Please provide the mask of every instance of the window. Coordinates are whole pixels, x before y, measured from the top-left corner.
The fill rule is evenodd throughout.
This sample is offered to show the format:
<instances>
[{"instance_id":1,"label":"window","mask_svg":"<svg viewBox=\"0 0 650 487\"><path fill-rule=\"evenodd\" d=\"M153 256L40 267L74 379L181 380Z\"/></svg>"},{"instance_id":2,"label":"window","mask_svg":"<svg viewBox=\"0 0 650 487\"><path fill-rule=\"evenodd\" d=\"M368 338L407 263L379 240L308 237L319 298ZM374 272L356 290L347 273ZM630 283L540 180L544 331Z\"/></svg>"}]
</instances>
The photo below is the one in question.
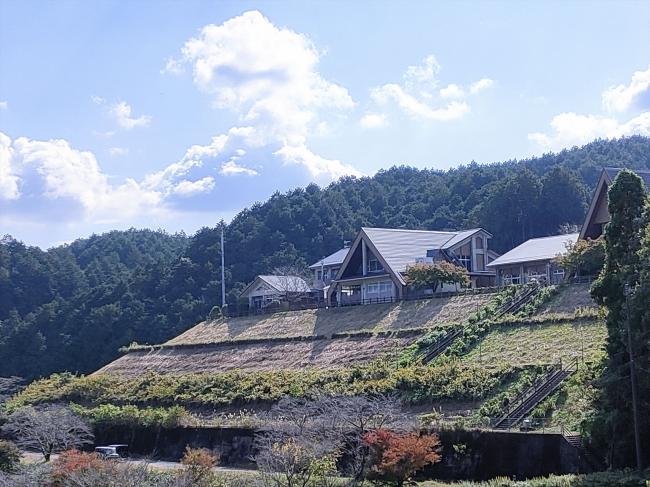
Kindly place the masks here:
<instances>
[{"instance_id":1,"label":"window","mask_svg":"<svg viewBox=\"0 0 650 487\"><path fill-rule=\"evenodd\" d=\"M485 264L484 255L482 254L477 254L477 271L484 271L485 269Z\"/></svg>"},{"instance_id":2,"label":"window","mask_svg":"<svg viewBox=\"0 0 650 487\"><path fill-rule=\"evenodd\" d=\"M317 280L322 280L322 275L320 270L318 270L317 273Z\"/></svg>"},{"instance_id":3,"label":"window","mask_svg":"<svg viewBox=\"0 0 650 487\"><path fill-rule=\"evenodd\" d=\"M324 269L323 272L323 279L324 281L328 279L329 275L328 277L328 269Z\"/></svg>"},{"instance_id":4,"label":"window","mask_svg":"<svg viewBox=\"0 0 650 487\"><path fill-rule=\"evenodd\" d=\"M482 249L484 248L483 243L483 238L481 237L477 237L475 241L476 247L478 249Z\"/></svg>"},{"instance_id":5,"label":"window","mask_svg":"<svg viewBox=\"0 0 650 487\"><path fill-rule=\"evenodd\" d=\"M461 266L465 267L470 273L472 270L471 247L469 242L456 250L455 253L456 254Z\"/></svg>"},{"instance_id":6,"label":"window","mask_svg":"<svg viewBox=\"0 0 650 487\"><path fill-rule=\"evenodd\" d=\"M383 270L383 268L377 258L373 256L369 256L368 259L368 272L375 272Z\"/></svg>"}]
</instances>

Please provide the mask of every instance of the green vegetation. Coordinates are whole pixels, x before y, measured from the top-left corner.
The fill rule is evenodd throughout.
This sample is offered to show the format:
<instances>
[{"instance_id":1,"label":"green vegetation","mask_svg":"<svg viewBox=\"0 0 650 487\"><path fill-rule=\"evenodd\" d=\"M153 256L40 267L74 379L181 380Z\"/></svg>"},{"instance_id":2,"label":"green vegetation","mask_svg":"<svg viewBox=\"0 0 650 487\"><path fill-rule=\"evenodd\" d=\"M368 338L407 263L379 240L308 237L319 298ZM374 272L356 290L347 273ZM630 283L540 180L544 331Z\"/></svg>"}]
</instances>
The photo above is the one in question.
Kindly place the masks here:
<instances>
[{"instance_id":1,"label":"green vegetation","mask_svg":"<svg viewBox=\"0 0 650 487\"><path fill-rule=\"evenodd\" d=\"M468 273L465 268L460 267L448 262L443 261L430 264L416 264L407 268L405 275L406 282L416 288L421 289L431 289L434 293L440 285L449 284L456 284L465 287L469 285L470 281Z\"/></svg>"},{"instance_id":2,"label":"green vegetation","mask_svg":"<svg viewBox=\"0 0 650 487\"><path fill-rule=\"evenodd\" d=\"M637 459L638 451L635 447L633 410L634 406L631 378L636 377L638 386L637 390L638 428L641 446L640 452L645 451L645 464L648 463L650 444L650 417L647 413L649 406L650 388L650 316L650 207L643 181L633 172L621 170L609 190L608 197L611 219L605 231L605 266L592 288L592 293L599 304L607 308L606 324L608 333L606 365L603 376L601 393L598 403L598 414L593 417L592 432L594 443L608 453L609 467L636 465L644 462L643 454ZM630 353L635 357L636 371L633 377L630 365Z\"/></svg>"},{"instance_id":3,"label":"green vegetation","mask_svg":"<svg viewBox=\"0 0 650 487\"><path fill-rule=\"evenodd\" d=\"M128 427L159 428L171 428L183 425L189 417L187 410L181 406L173 406L168 408L158 407L153 407L139 408L133 405L118 406L110 404L102 404L96 407L87 408L74 403L69 406L73 412L90 421L94 425L98 427L126 426Z\"/></svg>"},{"instance_id":4,"label":"green vegetation","mask_svg":"<svg viewBox=\"0 0 650 487\"><path fill-rule=\"evenodd\" d=\"M540 324L527 324L499 326L494 326L487 335L464 356L462 360L477 364L492 364L502 362L514 365L543 364L556 363L561 360L565 365L575 359L597 360L603 355L606 336L606 328L599 322L581 322L576 323Z\"/></svg>"},{"instance_id":5,"label":"green vegetation","mask_svg":"<svg viewBox=\"0 0 650 487\"><path fill-rule=\"evenodd\" d=\"M449 483L436 481L419 482L418 487L534 487L646 487L646 479L650 477L650 471L642 472L626 471L613 471L593 473L585 475L554 475L526 480L513 480L507 477L496 478L488 481L476 482L469 481Z\"/></svg>"},{"instance_id":6,"label":"green vegetation","mask_svg":"<svg viewBox=\"0 0 650 487\"><path fill-rule=\"evenodd\" d=\"M380 362L344 369L243 373L236 371L218 374L169 375L147 374L134 378L126 378L114 375L75 376L70 374L56 374L46 379L35 381L8 403L9 410L28 404L60 402L72 402L89 406L105 404L154 403L164 405L180 404L188 406L241 404L256 401L276 401L287 395L295 397L313 397L322 393L332 395L349 395L399 393L407 400L415 403L436 400L462 400L486 398L501 384L510 380L516 369L504 365L490 368L464 364L456 361L432 367L418 365L397 369L391 364Z\"/></svg>"},{"instance_id":7,"label":"green vegetation","mask_svg":"<svg viewBox=\"0 0 650 487\"><path fill-rule=\"evenodd\" d=\"M558 265L562 267L567 275L572 276L591 276L598 275L604 266L605 256L605 242L603 238L593 240L579 240L575 243L570 243L567 247L568 252L557 258Z\"/></svg>"},{"instance_id":8,"label":"green vegetation","mask_svg":"<svg viewBox=\"0 0 650 487\"><path fill-rule=\"evenodd\" d=\"M581 224L589 190L593 189L603 166L615 164L635 168L650 168L650 138L634 137L608 141L597 141L582 147L523 161L486 165L471 164L447 171L394 167L369 178L345 178L323 189L315 185L280 194L239 213L226 228L228 302L234 305L239 291L255 276L281 266L309 264L340 248L343 239L351 239L362 225L432 229L458 229L480 226L495 234L492 244L497 252L509 249L527 238L557 233L559 226ZM0 245L0 375L33 378L65 370L89 373L116 357L118 348L132 342L161 343L205 318L215 304L220 284L220 261L219 228L204 228L190 238L148 231L111 232L45 251L28 247L6 236Z\"/></svg>"}]
</instances>

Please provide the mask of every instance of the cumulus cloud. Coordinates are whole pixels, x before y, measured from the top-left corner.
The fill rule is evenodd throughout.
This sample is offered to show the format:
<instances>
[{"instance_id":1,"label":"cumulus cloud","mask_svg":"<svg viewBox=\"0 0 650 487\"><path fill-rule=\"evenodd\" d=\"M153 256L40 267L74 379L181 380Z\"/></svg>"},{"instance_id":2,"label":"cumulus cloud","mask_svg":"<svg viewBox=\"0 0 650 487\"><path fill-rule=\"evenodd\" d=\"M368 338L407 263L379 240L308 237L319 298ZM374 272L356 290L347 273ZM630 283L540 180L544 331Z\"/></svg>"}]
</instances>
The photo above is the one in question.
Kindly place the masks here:
<instances>
[{"instance_id":1,"label":"cumulus cloud","mask_svg":"<svg viewBox=\"0 0 650 487\"><path fill-rule=\"evenodd\" d=\"M193 180L186 178L187 170L174 163L161 172L161 177L147 176L141 183L129 178L120 184L112 184L107 174L102 171L94 154L88 151L82 151L74 148L65 140L60 139L41 141L21 137L12 141L7 135L0 133L0 203L18 201L27 196L34 201L64 202L78 208L89 219L96 221L115 221L136 215L164 213L169 210L168 199L174 195L186 196L209 191L214 187L214 180L210 177Z\"/></svg>"},{"instance_id":2,"label":"cumulus cloud","mask_svg":"<svg viewBox=\"0 0 650 487\"><path fill-rule=\"evenodd\" d=\"M211 24L204 27L198 36L187 41L181 51L181 56L167 61L165 71L179 73L187 66L191 68L194 84L203 92L211 96L216 108L232 111L238 122L228 133L215 137L220 143L232 145L235 139L242 145L238 148L268 147L270 154L299 153L306 147L309 137L323 131L328 117L354 107L354 102L345 88L323 78L318 70L320 54L307 36L273 24L258 11L250 11L218 25ZM315 165L307 162L310 158L296 158L313 176L338 177L341 173L354 174L355 169L336 160L330 161L324 159ZM212 143L207 146L196 146L192 149L204 157L221 153ZM234 133L245 128L246 133Z\"/></svg>"},{"instance_id":3,"label":"cumulus cloud","mask_svg":"<svg viewBox=\"0 0 650 487\"><path fill-rule=\"evenodd\" d=\"M630 84L626 86L622 84L608 89L602 93L602 103L605 109L611 112L624 112L636 105L640 105L640 108L650 108L650 66L644 71L638 71L633 74Z\"/></svg>"},{"instance_id":4,"label":"cumulus cloud","mask_svg":"<svg viewBox=\"0 0 650 487\"><path fill-rule=\"evenodd\" d=\"M148 115L143 115L139 117L131 117L132 108L129 104L121 100L110 108L110 113L120 127L129 130L138 127L145 127L150 124L152 117Z\"/></svg>"},{"instance_id":5,"label":"cumulus cloud","mask_svg":"<svg viewBox=\"0 0 650 487\"><path fill-rule=\"evenodd\" d=\"M0 101L0 110L4 110L8 109L8 102L6 101Z\"/></svg>"},{"instance_id":6,"label":"cumulus cloud","mask_svg":"<svg viewBox=\"0 0 650 487\"><path fill-rule=\"evenodd\" d=\"M650 112L646 112L623 123L613 118L593 115L580 115L572 112L557 114L550 123L551 133L532 133L528 135L529 140L533 141L546 150L557 150L578 145L583 145L597 138L616 138L624 136L637 135L650 136Z\"/></svg>"},{"instance_id":7,"label":"cumulus cloud","mask_svg":"<svg viewBox=\"0 0 650 487\"><path fill-rule=\"evenodd\" d=\"M20 194L18 183L19 179L16 173L14 174L15 169L12 165L13 154L13 150L11 146L11 139L3 133L0 133L0 200L13 200L18 198Z\"/></svg>"},{"instance_id":8,"label":"cumulus cloud","mask_svg":"<svg viewBox=\"0 0 650 487\"><path fill-rule=\"evenodd\" d=\"M344 164L340 161L326 159L312 152L304 145L299 146L293 145L291 146L285 145L275 153L283 158L286 164L298 164L307 167L311 174L317 177L323 175L328 175L334 178L339 178L346 175L361 176L362 173Z\"/></svg>"},{"instance_id":9,"label":"cumulus cloud","mask_svg":"<svg viewBox=\"0 0 650 487\"><path fill-rule=\"evenodd\" d=\"M528 134L528 139L532 141L545 150L558 150L579 145L583 145L597 138L609 139L635 135L650 136L650 111L645 111L630 119L622 121L612 116L606 116L591 114L584 115L571 112L566 112L556 115L550 122L550 132L537 132ZM621 85L607 89L602 94L602 103L604 108L611 112L623 112L636 105L641 107L643 99L650 100L650 67L645 71L638 71L633 74L630 86Z\"/></svg>"},{"instance_id":10,"label":"cumulus cloud","mask_svg":"<svg viewBox=\"0 0 650 487\"><path fill-rule=\"evenodd\" d=\"M360 125L364 128L375 128L385 126L387 122L385 114L379 113L366 113L359 121Z\"/></svg>"},{"instance_id":11,"label":"cumulus cloud","mask_svg":"<svg viewBox=\"0 0 650 487\"><path fill-rule=\"evenodd\" d=\"M235 160L231 160L221 165L220 173L227 176L232 175L237 175L241 174L251 176L255 176L259 174L256 170L239 165Z\"/></svg>"},{"instance_id":12,"label":"cumulus cloud","mask_svg":"<svg viewBox=\"0 0 650 487\"><path fill-rule=\"evenodd\" d=\"M473 83L467 88L455 83L449 84L445 87L438 89L439 83L438 75L441 68L434 55L429 55L419 65L409 66L403 76L403 83L389 83L371 89L371 98L378 106L386 106L392 102L404 113L411 117L438 121L448 121L461 118L470 112L470 106L465 100L468 95L474 95L484 90L493 84L492 80L485 78Z\"/></svg>"}]
</instances>

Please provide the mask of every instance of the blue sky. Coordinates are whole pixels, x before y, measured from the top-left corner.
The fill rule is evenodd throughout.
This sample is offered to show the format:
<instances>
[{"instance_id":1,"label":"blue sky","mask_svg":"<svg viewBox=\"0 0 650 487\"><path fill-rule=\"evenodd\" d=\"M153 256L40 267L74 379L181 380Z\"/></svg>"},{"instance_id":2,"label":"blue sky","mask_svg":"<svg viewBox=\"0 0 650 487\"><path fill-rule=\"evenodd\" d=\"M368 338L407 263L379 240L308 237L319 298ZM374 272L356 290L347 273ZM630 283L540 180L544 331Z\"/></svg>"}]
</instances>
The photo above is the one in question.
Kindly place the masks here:
<instances>
[{"instance_id":1,"label":"blue sky","mask_svg":"<svg viewBox=\"0 0 650 487\"><path fill-rule=\"evenodd\" d=\"M46 247L113 228L144 227L193 232L202 226L209 226L274 193L313 182L324 186L343 175L369 175L398 163L443 169L472 161L489 162L529 156L585 143L597 138L650 133L650 2L350 2L78 1L6 1L0 3L0 234L9 233L27 243Z\"/></svg>"}]
</instances>

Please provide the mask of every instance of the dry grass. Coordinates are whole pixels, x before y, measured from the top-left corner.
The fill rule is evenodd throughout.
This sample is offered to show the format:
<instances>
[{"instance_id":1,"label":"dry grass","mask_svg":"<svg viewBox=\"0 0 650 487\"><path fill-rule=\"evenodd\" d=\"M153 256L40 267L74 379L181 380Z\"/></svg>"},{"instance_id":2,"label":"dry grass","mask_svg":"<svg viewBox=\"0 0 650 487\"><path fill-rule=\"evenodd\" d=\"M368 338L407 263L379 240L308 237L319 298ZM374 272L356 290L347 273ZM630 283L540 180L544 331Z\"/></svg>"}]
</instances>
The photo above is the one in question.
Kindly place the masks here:
<instances>
[{"instance_id":1,"label":"dry grass","mask_svg":"<svg viewBox=\"0 0 650 487\"><path fill-rule=\"evenodd\" d=\"M414 328L427 328L465 321L469 316L492 299L493 295L461 296L412 301L389 304L379 304L338 308L296 311L264 315L223 319L201 323L166 343L168 344L212 343L228 340L239 339L322 335L329 336L335 333L366 330L371 331L381 331Z\"/></svg>"},{"instance_id":2,"label":"dry grass","mask_svg":"<svg viewBox=\"0 0 650 487\"><path fill-rule=\"evenodd\" d=\"M161 373L176 374L211 372L223 372L235 369L247 371L298 370L308 367L327 369L338 368L371 361L388 354L394 353L416 340L416 336L406 337L353 337L345 338L245 344L212 344L195 347L165 348L152 351L140 351L130 353L100 369L97 373L115 373L128 376L135 376L150 371Z\"/></svg>"},{"instance_id":3,"label":"dry grass","mask_svg":"<svg viewBox=\"0 0 650 487\"><path fill-rule=\"evenodd\" d=\"M576 309L583 308L596 308L597 306L589 294L590 284L570 284L572 285L561 286L558 293L548 302L542 305L536 313L537 315L557 313L574 313Z\"/></svg>"},{"instance_id":4,"label":"dry grass","mask_svg":"<svg viewBox=\"0 0 650 487\"><path fill-rule=\"evenodd\" d=\"M525 325L513 326L498 326L477 344L462 360L472 362L478 362L486 364L506 362L515 365L544 364L556 363L560 359L564 362L569 362L575 358L581 358L583 354L586 360L592 359L602 353L606 337L606 328L603 323L593 322Z\"/></svg>"}]
</instances>

